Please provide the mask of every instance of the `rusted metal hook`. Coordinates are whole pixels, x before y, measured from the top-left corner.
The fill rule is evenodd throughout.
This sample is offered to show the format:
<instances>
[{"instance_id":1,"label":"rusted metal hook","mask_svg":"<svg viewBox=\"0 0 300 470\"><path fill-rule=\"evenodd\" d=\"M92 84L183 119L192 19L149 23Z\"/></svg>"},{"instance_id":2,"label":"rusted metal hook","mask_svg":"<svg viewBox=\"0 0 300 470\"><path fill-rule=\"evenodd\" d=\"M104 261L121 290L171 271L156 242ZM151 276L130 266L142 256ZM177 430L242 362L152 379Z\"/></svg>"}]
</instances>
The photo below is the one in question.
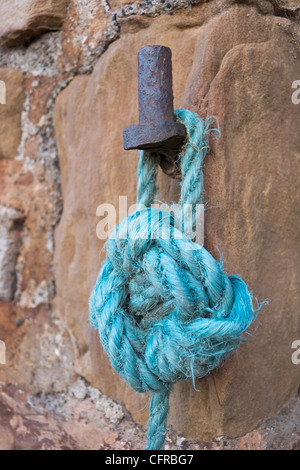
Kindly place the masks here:
<instances>
[{"instance_id":1,"label":"rusted metal hook","mask_svg":"<svg viewBox=\"0 0 300 470\"><path fill-rule=\"evenodd\" d=\"M178 162L179 153L186 136L186 129L184 125L174 121L173 89L172 84L172 69L171 50L167 47L156 45L143 47L139 52L138 57L138 79L139 87L138 91L139 103L139 124L126 127L123 134L125 150L140 149L155 152L161 154L161 166L164 172L169 176L175 178L180 178L181 174Z\"/></svg>"}]
</instances>

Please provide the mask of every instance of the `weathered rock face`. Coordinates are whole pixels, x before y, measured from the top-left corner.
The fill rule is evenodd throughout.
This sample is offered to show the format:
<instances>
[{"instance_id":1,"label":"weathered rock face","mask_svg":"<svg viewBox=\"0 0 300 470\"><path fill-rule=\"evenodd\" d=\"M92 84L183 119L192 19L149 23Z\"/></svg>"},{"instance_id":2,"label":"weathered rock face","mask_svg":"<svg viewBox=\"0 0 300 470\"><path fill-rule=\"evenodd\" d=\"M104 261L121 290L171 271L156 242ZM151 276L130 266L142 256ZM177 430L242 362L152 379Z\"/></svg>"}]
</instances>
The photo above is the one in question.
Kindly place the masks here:
<instances>
[{"instance_id":1,"label":"weathered rock face","mask_svg":"<svg viewBox=\"0 0 300 470\"><path fill-rule=\"evenodd\" d=\"M205 246L219 258L218 248L222 251L227 272L241 274L258 298L272 300L260 318L262 324L249 340L222 368L196 384L199 393L188 383L176 385L172 396L171 422L188 437L203 438L211 442L190 443L169 431L167 446L174 448L296 448L297 429L290 416L280 432L278 422L266 422L263 426L274 428L273 437L256 430L237 441L210 440L213 435L241 435L267 416L273 415L294 396L299 383L299 366L291 363L291 343L300 337L298 312L299 296L299 218L297 186L299 145L298 128L300 106L292 103L292 82L299 79L299 28L300 6L298 0L209 0L192 0L127 2L123 0L12 1L0 5L0 56L0 341L5 342L5 361L0 357L0 383L16 385L20 393L8 385L0 395L0 448L140 448L144 446L144 431L130 420L126 412L117 430L111 419L120 416L120 406L106 401L103 395L80 380L70 389L71 399L65 395L78 374L110 396L126 404L136 420L145 422L148 416L147 397L138 397L115 374L101 348L98 335L88 324L88 299L104 254L101 250L104 242L96 237L96 208L102 203L113 203L118 209L119 195L128 196L128 206L135 202L137 153L123 151L122 132L125 126L138 122L137 85L137 53L140 47L153 43L171 46L173 54L175 105L187 107L203 116L214 113L219 120L223 138L211 141L212 153L207 157L205 169L206 225ZM160 199L178 200L178 184L162 174ZM52 405L62 411L49 417ZM55 128L53 122L53 113L56 100ZM86 426L78 417L83 415L87 421Z\"/></svg>"},{"instance_id":2,"label":"weathered rock face","mask_svg":"<svg viewBox=\"0 0 300 470\"><path fill-rule=\"evenodd\" d=\"M87 5L84 0L74 0L71 4L68 13L68 15L63 27L62 40L62 47L63 53L59 61L59 66L61 70L71 72L76 70L85 73L89 70L91 63L99 53L103 52L107 46L118 34L118 28L113 18L113 15L106 2L100 2L97 0L89 0Z\"/></svg>"},{"instance_id":3,"label":"weathered rock face","mask_svg":"<svg viewBox=\"0 0 300 470\"><path fill-rule=\"evenodd\" d=\"M88 326L88 299L99 269L103 243L96 235L96 208L104 202L118 206L119 195L128 195L128 206L135 201L137 154L122 150L122 132L125 126L138 122L136 53L143 46L154 43L168 46L172 48L175 106L188 108L202 116L209 114L218 117L222 134L220 141L212 141L212 153L207 157L205 169L205 198L208 203L205 222L205 246L218 258L218 247L223 254L227 272L241 275L259 300L270 298L270 304L263 309L258 330L223 367L197 383L198 393L189 382L176 384L171 402L171 422L188 437L208 439L221 434L236 436L250 430L263 418L275 414L296 393L299 386L299 371L291 361L291 342L300 336L299 314L297 309L299 290L299 214L297 188L299 177L298 160L300 144L298 129L300 109L291 102L291 83L300 76L299 47L299 28L290 20L261 14L253 7L239 5L231 8L216 17L213 3L196 6L190 11L179 11L173 17L161 16L154 19L136 16L120 19L121 28L120 39L111 45L98 62L92 75L76 77L57 99L55 114L56 137L58 142L64 209L56 234L55 267L57 291L55 307L62 315L75 341L77 353L76 371L108 395L125 403L135 419L145 421L148 409L141 411L146 399L136 395L113 371L99 344L97 333ZM170 201L177 198L178 184L162 176L161 180L163 196Z\"/></svg>"},{"instance_id":4,"label":"weathered rock face","mask_svg":"<svg viewBox=\"0 0 300 470\"><path fill-rule=\"evenodd\" d=\"M0 9L0 44L10 46L26 41L46 31L56 30L60 28L65 19L68 5L71 0L12 0L9 2L2 2Z\"/></svg>"},{"instance_id":5,"label":"weathered rock face","mask_svg":"<svg viewBox=\"0 0 300 470\"><path fill-rule=\"evenodd\" d=\"M18 70L0 68L0 79L2 83L1 90L1 97L4 98L4 103L0 105L0 158L12 158L16 157L21 138L21 114L25 98L24 87L23 85L24 81L23 73Z\"/></svg>"},{"instance_id":6,"label":"weathered rock face","mask_svg":"<svg viewBox=\"0 0 300 470\"><path fill-rule=\"evenodd\" d=\"M57 166L57 157L52 120L52 111L57 91L64 81L63 77L59 76L56 67L56 56L61 52L58 44L59 34L49 33L28 47L8 50L0 48L1 79L6 83L6 104L0 105L1 120L0 157L0 205L7 209L1 220L1 245L4 250L1 256L1 281L5 290L0 303L0 339L6 343L6 364L0 367L0 382L20 383L20 386L35 393L41 390L63 391L73 379L73 350L69 335L65 327L52 312L50 302L55 294L53 266L53 230L60 216L61 200L59 189L59 172ZM18 220L12 221L15 213L22 214L22 228Z\"/></svg>"},{"instance_id":7,"label":"weathered rock face","mask_svg":"<svg viewBox=\"0 0 300 470\"><path fill-rule=\"evenodd\" d=\"M123 407L101 394L98 389L86 385L83 380L78 379L68 393L54 393L48 394L42 393L37 396L29 395L11 385L4 387L0 385L0 450L110 450L114 449L137 450L145 446L146 438L146 432L136 423L132 421ZM268 420L257 429L238 439L231 439L220 437L209 442L196 442L188 441L173 430L169 429L166 438L166 450L177 450L183 453L187 450L296 450L300 450L299 441L296 436L299 432L299 398L290 402L275 419Z\"/></svg>"}]
</instances>

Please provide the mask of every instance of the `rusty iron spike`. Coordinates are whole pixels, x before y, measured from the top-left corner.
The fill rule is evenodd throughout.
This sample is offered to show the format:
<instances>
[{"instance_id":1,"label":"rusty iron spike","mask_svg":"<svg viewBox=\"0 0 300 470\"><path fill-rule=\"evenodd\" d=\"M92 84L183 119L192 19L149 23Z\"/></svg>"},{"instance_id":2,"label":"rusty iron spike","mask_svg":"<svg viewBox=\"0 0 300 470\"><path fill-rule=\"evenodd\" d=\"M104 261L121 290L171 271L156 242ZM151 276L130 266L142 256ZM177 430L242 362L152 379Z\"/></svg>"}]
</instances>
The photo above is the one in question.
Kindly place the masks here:
<instances>
[{"instance_id":1,"label":"rusty iron spike","mask_svg":"<svg viewBox=\"0 0 300 470\"><path fill-rule=\"evenodd\" d=\"M171 50L167 47L156 45L143 47L139 52L138 57L138 78L139 88L138 92L139 102L139 124L126 127L123 134L125 150L140 149L155 152L161 154L161 167L165 173L174 178L180 178L181 174L178 162L178 157L183 143L186 137L186 129L184 125L174 121Z\"/></svg>"}]
</instances>

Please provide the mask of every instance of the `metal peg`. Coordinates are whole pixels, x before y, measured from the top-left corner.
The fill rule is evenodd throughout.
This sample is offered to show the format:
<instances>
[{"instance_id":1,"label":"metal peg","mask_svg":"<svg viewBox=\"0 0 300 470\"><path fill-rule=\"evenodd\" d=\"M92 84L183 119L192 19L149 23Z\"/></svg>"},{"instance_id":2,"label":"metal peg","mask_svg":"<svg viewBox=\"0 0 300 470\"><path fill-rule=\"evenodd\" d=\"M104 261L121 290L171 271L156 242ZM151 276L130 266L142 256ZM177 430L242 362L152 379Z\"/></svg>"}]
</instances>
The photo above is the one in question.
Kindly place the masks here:
<instances>
[{"instance_id":1,"label":"metal peg","mask_svg":"<svg viewBox=\"0 0 300 470\"><path fill-rule=\"evenodd\" d=\"M145 47L140 50L138 56L138 75L139 119L139 124L126 127L123 134L125 150L140 149L155 152L161 154L161 166L165 173L172 177L176 178L180 178L180 167L178 163L179 152L186 137L186 129L184 125L174 121L173 91L172 84L172 69L171 50L163 46L155 45Z\"/></svg>"}]
</instances>

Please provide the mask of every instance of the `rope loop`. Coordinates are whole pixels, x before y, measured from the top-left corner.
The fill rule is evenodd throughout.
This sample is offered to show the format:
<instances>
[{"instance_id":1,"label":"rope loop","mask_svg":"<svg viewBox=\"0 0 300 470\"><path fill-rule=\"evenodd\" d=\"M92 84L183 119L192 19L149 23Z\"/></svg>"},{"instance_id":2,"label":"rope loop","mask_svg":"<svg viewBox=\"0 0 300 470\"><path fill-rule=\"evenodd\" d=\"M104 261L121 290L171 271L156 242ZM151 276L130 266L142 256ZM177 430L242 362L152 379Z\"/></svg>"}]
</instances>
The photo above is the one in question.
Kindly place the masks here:
<instances>
[{"instance_id":1,"label":"rope loop","mask_svg":"<svg viewBox=\"0 0 300 470\"><path fill-rule=\"evenodd\" d=\"M205 376L233 352L243 340L243 334L257 316L252 305L252 296L244 282L238 276L226 276L221 265L204 247L197 244L185 233L182 221L186 205L193 207L189 217L194 217L194 207L203 201L203 161L208 149L208 135L219 130L211 128L213 119L201 120L197 115L187 110L182 109L175 111L176 119L186 126L188 135L181 157L182 178L180 204L182 214L172 214L168 211L152 207L157 190L156 178L160 155L141 151L138 167L137 210L122 221L105 245L107 256L103 263L90 299L90 320L92 325L98 329L102 344L114 368L137 393L151 392L148 428L148 449L159 450L164 448L165 435L170 393L173 384L180 380L187 380Z\"/></svg>"}]
</instances>

